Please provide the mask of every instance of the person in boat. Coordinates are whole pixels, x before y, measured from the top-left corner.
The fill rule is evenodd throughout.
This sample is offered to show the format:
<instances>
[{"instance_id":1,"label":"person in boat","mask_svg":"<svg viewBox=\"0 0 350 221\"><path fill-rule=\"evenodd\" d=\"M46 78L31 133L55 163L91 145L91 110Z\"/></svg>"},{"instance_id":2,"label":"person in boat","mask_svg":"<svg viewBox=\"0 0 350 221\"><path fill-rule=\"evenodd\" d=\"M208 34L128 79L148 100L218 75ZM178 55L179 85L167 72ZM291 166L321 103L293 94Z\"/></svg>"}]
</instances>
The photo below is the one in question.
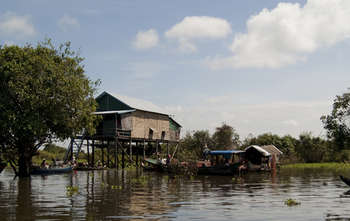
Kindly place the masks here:
<instances>
[{"instance_id":1,"label":"person in boat","mask_svg":"<svg viewBox=\"0 0 350 221\"><path fill-rule=\"evenodd\" d=\"M169 165L171 160L171 155L169 154L168 153L166 161L166 165Z\"/></svg>"},{"instance_id":2,"label":"person in boat","mask_svg":"<svg viewBox=\"0 0 350 221\"><path fill-rule=\"evenodd\" d=\"M206 143L203 149L203 159L206 160L207 160L209 152L210 152L209 147L208 149L207 145Z\"/></svg>"},{"instance_id":3,"label":"person in boat","mask_svg":"<svg viewBox=\"0 0 350 221\"><path fill-rule=\"evenodd\" d=\"M47 169L48 167L46 160L47 159L43 159L41 164L40 167L43 168Z\"/></svg>"},{"instance_id":4,"label":"person in boat","mask_svg":"<svg viewBox=\"0 0 350 221\"><path fill-rule=\"evenodd\" d=\"M239 174L241 174L241 172L247 170L247 162L244 158L244 161L243 159L239 167L238 168Z\"/></svg>"}]
</instances>

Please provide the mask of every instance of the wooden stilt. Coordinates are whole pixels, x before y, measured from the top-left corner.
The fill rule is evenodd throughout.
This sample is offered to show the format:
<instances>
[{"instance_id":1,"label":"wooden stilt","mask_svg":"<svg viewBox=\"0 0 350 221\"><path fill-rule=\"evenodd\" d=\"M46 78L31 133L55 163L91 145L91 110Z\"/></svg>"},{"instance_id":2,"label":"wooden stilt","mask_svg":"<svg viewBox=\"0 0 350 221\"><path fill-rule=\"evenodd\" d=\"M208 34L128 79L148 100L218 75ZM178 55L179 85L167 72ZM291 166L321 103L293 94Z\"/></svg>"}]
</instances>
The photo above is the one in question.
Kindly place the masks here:
<instances>
[{"instance_id":1,"label":"wooden stilt","mask_svg":"<svg viewBox=\"0 0 350 221\"><path fill-rule=\"evenodd\" d=\"M119 169L118 168L118 162L119 164L118 159L118 138L116 135L115 140L115 145L114 156L115 168Z\"/></svg>"},{"instance_id":2,"label":"wooden stilt","mask_svg":"<svg viewBox=\"0 0 350 221\"><path fill-rule=\"evenodd\" d=\"M71 160L73 163L74 157L74 150L73 152L74 146L74 141L75 143L74 138L72 138L71 147Z\"/></svg>"},{"instance_id":3,"label":"wooden stilt","mask_svg":"<svg viewBox=\"0 0 350 221\"><path fill-rule=\"evenodd\" d=\"M132 163L132 140L130 137L129 150L129 162L131 166Z\"/></svg>"},{"instance_id":4,"label":"wooden stilt","mask_svg":"<svg viewBox=\"0 0 350 221\"><path fill-rule=\"evenodd\" d=\"M145 151L145 147L146 143L145 142L145 138L143 141L143 158L145 159L146 154Z\"/></svg>"},{"instance_id":5,"label":"wooden stilt","mask_svg":"<svg viewBox=\"0 0 350 221\"><path fill-rule=\"evenodd\" d=\"M158 140L156 140L156 153L158 156Z\"/></svg>"},{"instance_id":6,"label":"wooden stilt","mask_svg":"<svg viewBox=\"0 0 350 221\"><path fill-rule=\"evenodd\" d=\"M87 139L87 160L89 166L90 164L90 157L89 144L89 139Z\"/></svg>"},{"instance_id":7,"label":"wooden stilt","mask_svg":"<svg viewBox=\"0 0 350 221\"><path fill-rule=\"evenodd\" d=\"M125 167L125 154L124 145L124 141L122 144L122 169L126 168Z\"/></svg>"},{"instance_id":8,"label":"wooden stilt","mask_svg":"<svg viewBox=\"0 0 350 221\"><path fill-rule=\"evenodd\" d=\"M107 140L107 166L109 169L110 165L110 149L109 145L109 143L110 145L109 140Z\"/></svg>"},{"instance_id":9,"label":"wooden stilt","mask_svg":"<svg viewBox=\"0 0 350 221\"><path fill-rule=\"evenodd\" d=\"M101 157L102 161L102 165L103 167L105 163L104 158L104 141L102 141L101 150Z\"/></svg>"},{"instance_id":10,"label":"wooden stilt","mask_svg":"<svg viewBox=\"0 0 350 221\"><path fill-rule=\"evenodd\" d=\"M137 149L136 154L136 167L140 166L139 165L139 150L138 152L139 148L138 143L136 143L136 151Z\"/></svg>"},{"instance_id":11,"label":"wooden stilt","mask_svg":"<svg viewBox=\"0 0 350 221\"><path fill-rule=\"evenodd\" d=\"M94 168L95 164L95 147L94 142L95 142L93 138L92 143L92 153L91 166L93 166Z\"/></svg>"},{"instance_id":12,"label":"wooden stilt","mask_svg":"<svg viewBox=\"0 0 350 221\"><path fill-rule=\"evenodd\" d=\"M167 157L169 154L169 141L167 141Z\"/></svg>"}]
</instances>

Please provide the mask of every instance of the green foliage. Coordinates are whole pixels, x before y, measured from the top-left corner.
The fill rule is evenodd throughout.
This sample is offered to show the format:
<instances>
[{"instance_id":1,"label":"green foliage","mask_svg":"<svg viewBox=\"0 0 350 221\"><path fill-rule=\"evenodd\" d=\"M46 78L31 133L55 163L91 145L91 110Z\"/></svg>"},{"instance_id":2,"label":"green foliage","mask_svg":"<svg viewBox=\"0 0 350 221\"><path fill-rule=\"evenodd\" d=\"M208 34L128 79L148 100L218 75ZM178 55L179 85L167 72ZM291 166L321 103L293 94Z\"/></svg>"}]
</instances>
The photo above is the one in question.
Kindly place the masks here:
<instances>
[{"instance_id":1,"label":"green foliage","mask_svg":"<svg viewBox=\"0 0 350 221\"><path fill-rule=\"evenodd\" d=\"M324 170L338 172L336 173L344 172L348 173L350 169L350 164L346 163L338 163L331 162L327 163L302 163L283 165L281 166L281 170L290 170L288 169L297 170L303 170L307 169L318 170Z\"/></svg>"},{"instance_id":2,"label":"green foliage","mask_svg":"<svg viewBox=\"0 0 350 221\"><path fill-rule=\"evenodd\" d=\"M77 186L67 186L66 188L66 192L67 196L71 196L70 197L74 195L79 193L79 187Z\"/></svg>"},{"instance_id":3,"label":"green foliage","mask_svg":"<svg viewBox=\"0 0 350 221\"><path fill-rule=\"evenodd\" d=\"M0 150L12 164L19 163L19 176L28 176L32 156L36 154L39 147L46 143L50 143L54 139L62 140L83 132L93 133L96 116L90 114L97 109L94 97L95 88L99 82L93 82L86 77L81 63L83 59L70 49L70 42L55 48L49 40L35 46L27 45L23 47L15 46L8 46L0 47Z\"/></svg>"},{"instance_id":4,"label":"green foliage","mask_svg":"<svg viewBox=\"0 0 350 221\"><path fill-rule=\"evenodd\" d=\"M332 112L331 111L330 115L322 116L321 119L324 125L324 127L327 131L328 138L332 139L335 144L335 151L340 151L344 149L349 149L350 145L350 93L348 92L340 96L336 96L336 99L334 100Z\"/></svg>"},{"instance_id":5,"label":"green foliage","mask_svg":"<svg viewBox=\"0 0 350 221\"><path fill-rule=\"evenodd\" d=\"M230 126L225 123L223 123L221 127L217 127L215 132L212 137L213 140L215 144L215 149L232 149L240 144L239 140L239 136L236 132L234 128Z\"/></svg>"},{"instance_id":6,"label":"green foliage","mask_svg":"<svg viewBox=\"0 0 350 221\"><path fill-rule=\"evenodd\" d=\"M177 153L184 156L184 158L196 160L196 159L200 159L202 156L205 145L209 146L213 146L213 142L211 138L208 130L198 130L200 131L195 131L192 136L190 133L187 133L183 139L181 140L180 145L181 153Z\"/></svg>"},{"instance_id":7,"label":"green foliage","mask_svg":"<svg viewBox=\"0 0 350 221\"><path fill-rule=\"evenodd\" d=\"M297 153L299 157L305 161L306 163L321 162L325 160L325 157L329 148L329 143L319 137L312 137L311 133L309 131L308 133L304 133L299 136L299 140L297 141L296 150Z\"/></svg>"},{"instance_id":8,"label":"green foliage","mask_svg":"<svg viewBox=\"0 0 350 221\"><path fill-rule=\"evenodd\" d=\"M293 138L292 136L288 135L281 137L277 135L269 133L265 133L256 137L250 136L243 141L243 148L247 147L251 145L257 145L261 146L265 145L269 145L271 144L275 146L283 152L283 157L289 161L294 161L295 156L296 158L295 148L297 144L297 139Z\"/></svg>"},{"instance_id":9,"label":"green foliage","mask_svg":"<svg viewBox=\"0 0 350 221\"><path fill-rule=\"evenodd\" d=\"M296 201L296 200L290 198L286 200L285 200L284 204L288 206L294 206L302 204L301 203Z\"/></svg>"},{"instance_id":10,"label":"green foliage","mask_svg":"<svg viewBox=\"0 0 350 221\"><path fill-rule=\"evenodd\" d=\"M66 148L58 146L54 144L50 143L51 144L46 144L43 150L51 153L58 154L66 154L64 153L68 150Z\"/></svg>"}]
</instances>

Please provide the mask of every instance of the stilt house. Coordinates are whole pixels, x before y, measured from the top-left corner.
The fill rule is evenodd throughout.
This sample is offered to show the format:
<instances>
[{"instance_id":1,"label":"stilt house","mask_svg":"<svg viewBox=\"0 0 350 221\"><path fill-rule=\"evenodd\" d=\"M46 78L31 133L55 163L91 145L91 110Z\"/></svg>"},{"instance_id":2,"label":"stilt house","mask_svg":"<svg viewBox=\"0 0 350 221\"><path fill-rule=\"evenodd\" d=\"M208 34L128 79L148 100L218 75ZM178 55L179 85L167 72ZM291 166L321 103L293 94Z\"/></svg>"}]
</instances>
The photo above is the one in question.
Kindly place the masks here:
<instances>
[{"instance_id":1,"label":"stilt house","mask_svg":"<svg viewBox=\"0 0 350 221\"><path fill-rule=\"evenodd\" d=\"M121 138L126 137L131 137L134 139L148 140L146 141L158 140L165 142L178 141L180 138L181 125L168 115L160 112L152 104L128 98L125 102L120 98L109 93L104 92L96 98L98 105L97 111L93 114L102 115L103 119L97 128L97 136L100 135L104 136L113 135L117 132L117 136Z\"/></svg>"},{"instance_id":2,"label":"stilt house","mask_svg":"<svg viewBox=\"0 0 350 221\"><path fill-rule=\"evenodd\" d=\"M180 137L181 125L174 120L170 115L161 112L161 110L149 102L124 97L122 102L121 96L117 96L104 92L96 98L98 105L97 111L91 114L101 115L102 119L96 129L96 134L90 136L85 134L74 137L72 137L64 159L65 162L74 158L78 158L79 153L82 149L86 150L89 165L93 167L96 163L95 158L95 148L101 149L101 154L102 164L105 165L105 155L107 158L107 167L113 166L118 168L119 162L118 154L122 155L121 163L123 169L125 165L125 155L127 155L130 163L133 161L133 156L135 156L135 162L138 166L139 156L143 155L144 159L147 154L146 147L155 143L155 152L159 151L160 144L166 144L167 153L169 153L169 144L172 143L178 144ZM113 153L114 160L109 157ZM151 153L154 152L151 148Z\"/></svg>"}]
</instances>

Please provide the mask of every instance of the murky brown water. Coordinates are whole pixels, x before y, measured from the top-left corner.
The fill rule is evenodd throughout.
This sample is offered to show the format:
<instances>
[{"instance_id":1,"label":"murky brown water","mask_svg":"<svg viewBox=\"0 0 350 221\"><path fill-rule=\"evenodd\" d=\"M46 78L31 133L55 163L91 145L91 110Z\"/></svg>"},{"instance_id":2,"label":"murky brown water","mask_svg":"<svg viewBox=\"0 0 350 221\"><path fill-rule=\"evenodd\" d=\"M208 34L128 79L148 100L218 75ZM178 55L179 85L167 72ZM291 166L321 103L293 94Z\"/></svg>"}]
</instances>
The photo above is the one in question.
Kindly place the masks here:
<instances>
[{"instance_id":1,"label":"murky brown water","mask_svg":"<svg viewBox=\"0 0 350 221\"><path fill-rule=\"evenodd\" d=\"M185 177L131 170L122 172L114 170L102 171L80 171L70 174L45 176L34 176L30 179L14 179L11 170L5 170L0 176L0 220L241 220L336 220L350 220L350 189L338 179L337 175L329 172L320 172L314 171L293 173L282 171L274 176L270 174L248 174L238 179L230 177L212 176ZM290 197L301 203L300 205L291 207L285 206L284 201ZM66 190L69 186L78 187L73 191Z\"/></svg>"}]
</instances>

